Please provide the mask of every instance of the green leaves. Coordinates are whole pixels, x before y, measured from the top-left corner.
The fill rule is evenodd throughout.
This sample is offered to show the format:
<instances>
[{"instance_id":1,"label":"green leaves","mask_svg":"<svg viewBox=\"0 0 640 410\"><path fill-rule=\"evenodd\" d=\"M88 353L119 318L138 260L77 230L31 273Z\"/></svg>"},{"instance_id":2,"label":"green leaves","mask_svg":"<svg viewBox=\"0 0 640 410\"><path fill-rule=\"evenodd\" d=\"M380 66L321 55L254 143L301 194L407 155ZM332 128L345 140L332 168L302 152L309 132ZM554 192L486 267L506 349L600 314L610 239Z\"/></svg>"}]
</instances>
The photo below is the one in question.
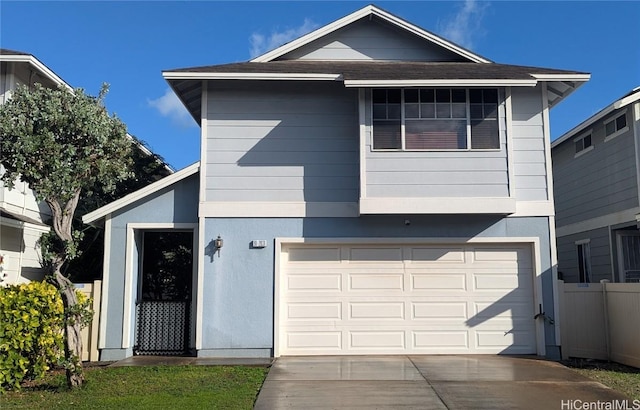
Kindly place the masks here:
<instances>
[{"instance_id":1,"label":"green leaves","mask_svg":"<svg viewBox=\"0 0 640 410\"><path fill-rule=\"evenodd\" d=\"M114 189L116 183L130 176L131 156L131 142L126 133L126 126L116 117L108 114L102 102L109 86L103 85L98 97L87 96L82 89L68 90L64 88L51 89L35 84L31 89L21 86L17 88L8 102L0 107L0 161L7 171L0 177L9 187L17 177L27 182L40 199L55 198L61 203L69 201L77 190L89 188L98 180L108 190Z\"/></svg>"}]
</instances>

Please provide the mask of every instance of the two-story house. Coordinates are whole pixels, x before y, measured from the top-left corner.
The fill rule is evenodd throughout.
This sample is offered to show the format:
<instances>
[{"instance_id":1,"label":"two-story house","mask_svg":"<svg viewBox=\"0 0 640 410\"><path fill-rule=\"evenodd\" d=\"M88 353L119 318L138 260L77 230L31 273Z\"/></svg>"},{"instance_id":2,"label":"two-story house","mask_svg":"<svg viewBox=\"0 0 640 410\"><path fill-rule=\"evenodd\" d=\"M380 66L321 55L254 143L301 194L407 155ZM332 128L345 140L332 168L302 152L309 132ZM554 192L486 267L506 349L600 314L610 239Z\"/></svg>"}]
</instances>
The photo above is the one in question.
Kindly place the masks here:
<instances>
[{"instance_id":1,"label":"two-story house","mask_svg":"<svg viewBox=\"0 0 640 410\"><path fill-rule=\"evenodd\" d=\"M248 62L170 70L162 74L201 127L201 161L84 217L86 223L104 223L107 238L100 340L101 360L114 360L137 354L196 352L199 357L431 353L534 354L559 357L559 330L556 318L555 243L549 125L549 110L590 78L583 72L498 64L374 6L368 6ZM146 250L164 234L181 234L184 248L193 251L192 264L179 269L160 269ZM178 253L166 251L165 261Z\"/></svg>"},{"instance_id":2,"label":"two-story house","mask_svg":"<svg viewBox=\"0 0 640 410\"><path fill-rule=\"evenodd\" d=\"M640 110L640 88L636 88L587 119L560 137L552 143L553 169L555 192L557 248L558 252L558 269L563 279L568 282L598 282L605 279L614 282L640 282L640 232L637 227L640 220L639 172Z\"/></svg>"},{"instance_id":3,"label":"two-story house","mask_svg":"<svg viewBox=\"0 0 640 410\"><path fill-rule=\"evenodd\" d=\"M0 181L0 257L2 261L0 265L0 284L11 284L25 282L32 280L40 280L43 276L40 267L40 254L37 242L43 232L48 232L49 228L44 222L50 217L51 213L47 205L41 202L37 201L33 193L26 183L17 180L14 188L10 190ZM12 91L19 85L26 85L38 82L47 87L69 86L57 75L32 55L23 52L5 49L0 49L0 104L4 104L11 96Z\"/></svg>"}]
</instances>

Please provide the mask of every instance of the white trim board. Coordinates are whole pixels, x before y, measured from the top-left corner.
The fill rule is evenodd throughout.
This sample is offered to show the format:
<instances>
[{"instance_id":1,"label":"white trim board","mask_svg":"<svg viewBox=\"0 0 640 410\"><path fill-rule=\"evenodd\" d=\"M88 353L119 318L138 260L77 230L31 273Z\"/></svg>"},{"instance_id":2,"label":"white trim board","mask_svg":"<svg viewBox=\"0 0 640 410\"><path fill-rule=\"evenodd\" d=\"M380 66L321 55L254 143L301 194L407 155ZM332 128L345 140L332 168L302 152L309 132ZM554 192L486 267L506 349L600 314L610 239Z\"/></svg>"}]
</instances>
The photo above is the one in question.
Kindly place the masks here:
<instances>
[{"instance_id":1,"label":"white trim board","mask_svg":"<svg viewBox=\"0 0 640 410\"><path fill-rule=\"evenodd\" d=\"M47 78L52 81L67 88L67 89L72 90L73 88L44 64L40 61L34 56L29 54L2 54L0 57L0 61L7 62L27 63L31 65Z\"/></svg>"},{"instance_id":2,"label":"white trim board","mask_svg":"<svg viewBox=\"0 0 640 410\"><path fill-rule=\"evenodd\" d=\"M375 16L403 30L442 47L459 55L473 62L482 63L489 63L492 61L463 48L391 14L373 5L369 5L344 17L273 50L252 59L251 62L269 62L306 45L318 39L334 32L359 20L366 17L371 18Z\"/></svg>"},{"instance_id":3,"label":"white trim board","mask_svg":"<svg viewBox=\"0 0 640 410\"><path fill-rule=\"evenodd\" d=\"M585 220L575 223L560 226L556 228L556 233L558 237L566 236L619 224L630 222L636 223L636 215L640 213L640 207L636 207L619 212L609 214Z\"/></svg>"},{"instance_id":4,"label":"white trim board","mask_svg":"<svg viewBox=\"0 0 640 410\"><path fill-rule=\"evenodd\" d=\"M193 260L194 272L196 271L198 264L197 256L199 252L198 244L199 236L197 223L128 223L126 229L125 271L124 280L123 307L122 338L122 349L130 348L133 344L131 332L133 309L135 302L135 293L133 287L133 276L137 269L133 265L133 257L135 250L135 230L193 230ZM133 319L134 324L136 319Z\"/></svg>"},{"instance_id":5,"label":"white trim board","mask_svg":"<svg viewBox=\"0 0 640 410\"><path fill-rule=\"evenodd\" d=\"M493 86L497 87L510 86L535 87L539 82L534 79L528 80L502 79L420 79L418 80L344 80L345 88L354 87L358 88L363 87L406 87L429 86L467 86L474 87L472 86L482 87Z\"/></svg>"},{"instance_id":6,"label":"white trim board","mask_svg":"<svg viewBox=\"0 0 640 410\"><path fill-rule=\"evenodd\" d=\"M516 201L514 198L506 197L454 197L442 198L438 197L430 198L394 198L370 197L360 199L360 214L476 214L511 214L517 211Z\"/></svg>"},{"instance_id":7,"label":"white trim board","mask_svg":"<svg viewBox=\"0 0 640 410\"><path fill-rule=\"evenodd\" d=\"M108 303L109 297L110 273L111 239L112 226L111 215L110 213L105 216L104 237L103 270L102 278L102 289L100 313L100 320L98 340L98 348L101 349L106 348L107 322Z\"/></svg>"},{"instance_id":8,"label":"white trim board","mask_svg":"<svg viewBox=\"0 0 640 410\"><path fill-rule=\"evenodd\" d=\"M88 224L97 220L108 214L112 213L143 198L184 179L199 172L199 162L197 162L175 173L165 177L149 185L108 204L83 216L82 219L83 223Z\"/></svg>"},{"instance_id":9,"label":"white trim board","mask_svg":"<svg viewBox=\"0 0 640 410\"><path fill-rule=\"evenodd\" d=\"M166 80L183 80L192 79L215 80L290 80L299 81L303 80L314 81L337 81L342 79L342 74L324 73L243 73L230 72L226 73L222 72L174 72L169 71L161 73Z\"/></svg>"}]
</instances>

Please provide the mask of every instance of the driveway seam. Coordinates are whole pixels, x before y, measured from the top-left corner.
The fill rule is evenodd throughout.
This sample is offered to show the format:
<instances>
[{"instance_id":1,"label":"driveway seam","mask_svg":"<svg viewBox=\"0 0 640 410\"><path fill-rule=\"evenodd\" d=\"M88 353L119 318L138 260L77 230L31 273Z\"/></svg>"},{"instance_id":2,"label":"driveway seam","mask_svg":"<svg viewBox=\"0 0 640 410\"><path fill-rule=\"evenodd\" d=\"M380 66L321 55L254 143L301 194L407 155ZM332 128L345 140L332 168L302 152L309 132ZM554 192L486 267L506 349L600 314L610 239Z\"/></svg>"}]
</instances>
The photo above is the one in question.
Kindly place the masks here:
<instances>
[{"instance_id":1,"label":"driveway seam","mask_svg":"<svg viewBox=\"0 0 640 410\"><path fill-rule=\"evenodd\" d=\"M452 409L449 405L445 400L440 393L429 380L426 376L415 363L412 358L411 356L407 356L407 358L418 372L423 378L431 388L434 392L443 405L448 409Z\"/></svg>"}]
</instances>

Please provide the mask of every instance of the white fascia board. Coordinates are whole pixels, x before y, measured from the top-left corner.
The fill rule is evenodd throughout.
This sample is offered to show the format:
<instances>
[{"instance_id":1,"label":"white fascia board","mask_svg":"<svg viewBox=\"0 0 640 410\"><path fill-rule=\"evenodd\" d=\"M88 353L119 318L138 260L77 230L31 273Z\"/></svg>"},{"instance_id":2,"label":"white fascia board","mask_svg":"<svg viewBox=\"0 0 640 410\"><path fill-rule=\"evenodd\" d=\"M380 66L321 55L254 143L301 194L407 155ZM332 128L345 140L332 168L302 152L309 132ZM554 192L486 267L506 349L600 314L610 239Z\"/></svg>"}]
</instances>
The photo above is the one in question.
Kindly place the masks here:
<instances>
[{"instance_id":1,"label":"white fascia board","mask_svg":"<svg viewBox=\"0 0 640 410\"><path fill-rule=\"evenodd\" d=\"M610 104L595 114L571 129L553 141L551 147L554 148L565 141L575 136L584 129L591 126L594 123L605 117L616 110L624 107L632 103L640 100L640 89L637 89L637 92L616 101Z\"/></svg>"},{"instance_id":2,"label":"white fascia board","mask_svg":"<svg viewBox=\"0 0 640 410\"><path fill-rule=\"evenodd\" d=\"M197 162L175 173L165 177L147 186L125 196L85 215L82 218L83 223L88 224L97 220L126 206L177 182L198 172L200 163Z\"/></svg>"},{"instance_id":3,"label":"white fascia board","mask_svg":"<svg viewBox=\"0 0 640 410\"><path fill-rule=\"evenodd\" d=\"M32 55L0 55L0 61L28 63L38 70L39 72L52 81L58 84L63 86L68 89L72 90L73 88L62 79L45 65Z\"/></svg>"},{"instance_id":4,"label":"white fascia board","mask_svg":"<svg viewBox=\"0 0 640 410\"><path fill-rule=\"evenodd\" d=\"M533 73L530 75L541 81L557 81L580 82L586 82L590 80L591 75L589 74L570 73L562 74L537 74Z\"/></svg>"},{"instance_id":5,"label":"white fascia board","mask_svg":"<svg viewBox=\"0 0 640 410\"><path fill-rule=\"evenodd\" d=\"M299 80L317 81L321 80L334 81L343 79L341 74L323 73L222 73L200 72L163 72L163 77L167 80L186 80L190 79L211 80Z\"/></svg>"},{"instance_id":6,"label":"white fascia board","mask_svg":"<svg viewBox=\"0 0 640 410\"><path fill-rule=\"evenodd\" d=\"M515 198L503 197L504 198L486 197L469 197L441 198L437 197L431 198L369 198L360 198L360 214L499 214L506 215L515 213L517 209Z\"/></svg>"},{"instance_id":7,"label":"white fascia board","mask_svg":"<svg viewBox=\"0 0 640 410\"><path fill-rule=\"evenodd\" d=\"M481 63L490 63L491 61L462 48L444 39L426 31L404 20L390 14L372 5L367 6L301 37L293 41L252 59L251 62L268 62L321 38L365 17L373 15L382 19L402 29L454 52L474 62Z\"/></svg>"},{"instance_id":8,"label":"white fascia board","mask_svg":"<svg viewBox=\"0 0 640 410\"><path fill-rule=\"evenodd\" d=\"M489 80L467 79L425 79L423 80L345 80L344 83L346 88L353 87L357 88L362 87L412 87L435 86L445 86L494 87L512 86L533 87L537 85L536 79L526 80L501 79Z\"/></svg>"},{"instance_id":9,"label":"white fascia board","mask_svg":"<svg viewBox=\"0 0 640 410\"><path fill-rule=\"evenodd\" d=\"M0 226L4 226L9 227L20 229L27 229L35 231L44 233L49 232L51 228L45 225L40 225L27 222L21 221L6 217L0 217Z\"/></svg>"}]
</instances>

